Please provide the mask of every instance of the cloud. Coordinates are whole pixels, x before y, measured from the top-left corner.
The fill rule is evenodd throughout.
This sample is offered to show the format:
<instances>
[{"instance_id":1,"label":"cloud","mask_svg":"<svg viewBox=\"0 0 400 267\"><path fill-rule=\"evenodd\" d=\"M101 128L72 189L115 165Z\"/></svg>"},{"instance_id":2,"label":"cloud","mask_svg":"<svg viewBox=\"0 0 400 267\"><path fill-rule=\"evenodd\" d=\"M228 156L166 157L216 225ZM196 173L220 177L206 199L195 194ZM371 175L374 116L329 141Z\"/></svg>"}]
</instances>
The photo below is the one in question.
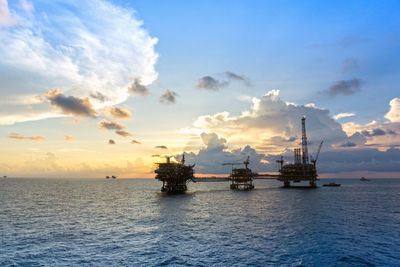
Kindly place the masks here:
<instances>
[{"instance_id":1,"label":"cloud","mask_svg":"<svg viewBox=\"0 0 400 267\"><path fill-rule=\"evenodd\" d=\"M36 136L28 137L19 135L21 134L16 133L12 133L8 136L10 139L21 140L29 140L38 141L42 141L46 139L44 136Z\"/></svg>"},{"instance_id":2,"label":"cloud","mask_svg":"<svg viewBox=\"0 0 400 267\"><path fill-rule=\"evenodd\" d=\"M356 147L356 146L360 147L366 144L367 140L367 138L362 134L358 132L355 133L347 138L345 142L339 145L339 147L344 147L342 148L349 147Z\"/></svg>"},{"instance_id":3,"label":"cloud","mask_svg":"<svg viewBox=\"0 0 400 267\"><path fill-rule=\"evenodd\" d=\"M353 71L359 68L360 67L359 64L358 60L354 58L346 58L343 62L343 63L342 71L345 73Z\"/></svg>"},{"instance_id":4,"label":"cloud","mask_svg":"<svg viewBox=\"0 0 400 267\"><path fill-rule=\"evenodd\" d=\"M105 113L113 118L118 119L128 119L132 118L132 116L130 112L127 109L123 108L114 107L108 106L110 107L105 107L104 110Z\"/></svg>"},{"instance_id":5,"label":"cloud","mask_svg":"<svg viewBox=\"0 0 400 267\"><path fill-rule=\"evenodd\" d=\"M239 75L228 71L229 72L224 72L224 75L230 80L234 80L243 82L245 85L250 86L251 86L251 84L250 79L243 75Z\"/></svg>"},{"instance_id":6,"label":"cloud","mask_svg":"<svg viewBox=\"0 0 400 267\"><path fill-rule=\"evenodd\" d=\"M358 148L375 148L384 151L394 147L400 147L400 134L396 134L400 132L400 122L389 122L379 123L375 121L371 122L366 124L359 124L352 122L344 123L343 128L348 135L354 135L356 134L363 138L364 142L357 143Z\"/></svg>"},{"instance_id":7,"label":"cloud","mask_svg":"<svg viewBox=\"0 0 400 267\"><path fill-rule=\"evenodd\" d=\"M113 139L109 139L108 144L111 145L115 145L116 143Z\"/></svg>"},{"instance_id":8,"label":"cloud","mask_svg":"<svg viewBox=\"0 0 400 267\"><path fill-rule=\"evenodd\" d=\"M330 86L328 90L324 91L327 94L331 97L334 97L341 94L344 95L351 95L359 91L360 90L361 82L359 79L355 78L348 80L341 80L337 81L334 85Z\"/></svg>"},{"instance_id":9,"label":"cloud","mask_svg":"<svg viewBox=\"0 0 400 267\"><path fill-rule=\"evenodd\" d=\"M231 166L223 166L222 163L243 163L249 155L250 157L250 168L254 171L258 171L275 170L262 162L265 160L265 156L256 152L254 149L248 146L242 149L237 149L230 151L227 150L227 140L214 133L202 133L201 138L205 146L204 148L200 149L198 153L184 153L186 161L190 164L196 164L196 172L201 173L220 174L227 173L227 174L231 172Z\"/></svg>"},{"instance_id":10,"label":"cloud","mask_svg":"<svg viewBox=\"0 0 400 267\"><path fill-rule=\"evenodd\" d=\"M286 139L301 137L301 116L305 114L307 118L306 123L308 139L317 145L322 138L327 146L337 143L343 143L347 137L340 124L331 118L328 110L308 105L300 105L292 103L287 103L279 98L279 90L272 90L260 98L253 98L250 110L243 111L241 115L235 116L231 116L229 112L225 111L217 114L200 116L193 123L193 131L198 130L202 130L208 132L213 132L221 136L227 137L236 144L249 144L257 149L266 145L270 146L269 141L263 143L276 135ZM275 146L276 152L282 151L282 147Z\"/></svg>"},{"instance_id":11,"label":"cloud","mask_svg":"<svg viewBox=\"0 0 400 267\"><path fill-rule=\"evenodd\" d=\"M155 146L155 148L162 149L166 149L164 150L169 149L164 145L158 145L160 146Z\"/></svg>"},{"instance_id":12,"label":"cloud","mask_svg":"<svg viewBox=\"0 0 400 267\"><path fill-rule=\"evenodd\" d=\"M6 0L0 0L0 30L2 26L8 26L13 24L14 22L15 24L15 19L10 13L10 11L8 5L8 1Z\"/></svg>"},{"instance_id":13,"label":"cloud","mask_svg":"<svg viewBox=\"0 0 400 267\"><path fill-rule=\"evenodd\" d=\"M142 143L136 140L133 140L129 143L134 144L140 144Z\"/></svg>"},{"instance_id":14,"label":"cloud","mask_svg":"<svg viewBox=\"0 0 400 267\"><path fill-rule=\"evenodd\" d=\"M116 122L107 120L103 120L98 123L98 127L103 130L121 130L125 129L125 126Z\"/></svg>"},{"instance_id":15,"label":"cloud","mask_svg":"<svg viewBox=\"0 0 400 267\"><path fill-rule=\"evenodd\" d=\"M19 3L19 8L26 12L30 13L34 11L34 8L32 3L26 0L20 0Z\"/></svg>"},{"instance_id":16,"label":"cloud","mask_svg":"<svg viewBox=\"0 0 400 267\"><path fill-rule=\"evenodd\" d=\"M97 100L101 102L111 101L110 100L107 96L106 96L99 92L95 92L90 94L90 98Z\"/></svg>"},{"instance_id":17,"label":"cloud","mask_svg":"<svg viewBox=\"0 0 400 267\"><path fill-rule=\"evenodd\" d=\"M223 138L219 138L217 134L213 133L208 134L203 132L200 136L203 142L207 147L207 149L211 150L215 149L222 150L226 147L225 143L226 145L227 140Z\"/></svg>"},{"instance_id":18,"label":"cloud","mask_svg":"<svg viewBox=\"0 0 400 267\"><path fill-rule=\"evenodd\" d=\"M321 152L317 165L319 173L333 173L355 171L369 171L392 172L400 172L400 150L398 149L392 148L386 151L380 151L376 149L356 149L352 148L352 149L333 151L325 151Z\"/></svg>"},{"instance_id":19,"label":"cloud","mask_svg":"<svg viewBox=\"0 0 400 267\"><path fill-rule=\"evenodd\" d=\"M142 84L140 79L136 78L135 78L133 82L132 82L128 88L128 90L129 94L134 95L141 95L143 96L151 94L149 88L143 85Z\"/></svg>"},{"instance_id":20,"label":"cloud","mask_svg":"<svg viewBox=\"0 0 400 267\"><path fill-rule=\"evenodd\" d=\"M62 88L66 95L70 95L82 99L90 96L96 111L106 106L116 105L125 101L129 96L127 89L130 85L132 77L140 77L140 85L147 86L154 82L158 75L154 68L158 55L154 49L157 42L143 27L143 22L137 19L135 11L126 7L122 7L105 0L83 0L78 2L57 0L51 1L38 0L33 2L26 1L23 5L14 4L9 6L7 1L0 0L0 27L2 32L0 46L0 79L5 90L0 90L0 99L14 95L42 95L50 88ZM20 105L10 105L0 111L0 117L17 118L30 114L24 121L42 119L54 115L54 107L42 105L35 105L29 112ZM25 13L30 9L35 11L28 15ZM17 121L9 121L9 125Z\"/></svg>"},{"instance_id":21,"label":"cloud","mask_svg":"<svg viewBox=\"0 0 400 267\"><path fill-rule=\"evenodd\" d=\"M71 135L65 135L65 139L68 141L74 140L74 137Z\"/></svg>"},{"instance_id":22,"label":"cloud","mask_svg":"<svg viewBox=\"0 0 400 267\"><path fill-rule=\"evenodd\" d=\"M126 137L131 136L133 135L128 132L123 130L119 130L115 132L117 133L115 134L121 135L119 136Z\"/></svg>"},{"instance_id":23,"label":"cloud","mask_svg":"<svg viewBox=\"0 0 400 267\"><path fill-rule=\"evenodd\" d=\"M354 147L357 145L354 143L349 141L349 142L344 143L339 146L343 147Z\"/></svg>"},{"instance_id":24,"label":"cloud","mask_svg":"<svg viewBox=\"0 0 400 267\"><path fill-rule=\"evenodd\" d=\"M160 103L169 104L174 104L176 101L176 97L180 96L175 92L168 90L166 90L163 95L161 95L160 99Z\"/></svg>"},{"instance_id":25,"label":"cloud","mask_svg":"<svg viewBox=\"0 0 400 267\"><path fill-rule=\"evenodd\" d=\"M371 131L365 130L364 130L361 132L363 135L368 137L379 136L388 135L386 134L394 135L396 134L395 131L391 130L386 131L380 128L376 128Z\"/></svg>"},{"instance_id":26,"label":"cloud","mask_svg":"<svg viewBox=\"0 0 400 267\"><path fill-rule=\"evenodd\" d=\"M46 94L46 97L54 107L61 109L62 113L66 115L83 116L94 117L94 118L98 116L98 112L96 112L88 98L80 98L72 96L65 96L58 88L52 91L48 91Z\"/></svg>"},{"instance_id":27,"label":"cloud","mask_svg":"<svg viewBox=\"0 0 400 267\"><path fill-rule=\"evenodd\" d=\"M400 122L400 98L393 98L390 102L390 108L389 112L385 115L385 118L392 122Z\"/></svg>"},{"instance_id":28,"label":"cloud","mask_svg":"<svg viewBox=\"0 0 400 267\"><path fill-rule=\"evenodd\" d=\"M353 113L349 113L348 112L344 113L340 113L332 117L336 120L347 117L355 116L357 114Z\"/></svg>"},{"instance_id":29,"label":"cloud","mask_svg":"<svg viewBox=\"0 0 400 267\"><path fill-rule=\"evenodd\" d=\"M198 89L202 89L206 90L217 91L220 89L229 85L229 83L225 81L220 81L210 76L204 76L198 80L196 87Z\"/></svg>"},{"instance_id":30,"label":"cloud","mask_svg":"<svg viewBox=\"0 0 400 267\"><path fill-rule=\"evenodd\" d=\"M240 81L244 83L247 86L251 86L251 82L250 81L247 77L230 72L225 72L221 75L223 79L218 79L211 76L205 76L199 79L197 82L196 88L199 89L214 91L217 91L222 88L229 86L232 80L236 81Z\"/></svg>"},{"instance_id":31,"label":"cloud","mask_svg":"<svg viewBox=\"0 0 400 267\"><path fill-rule=\"evenodd\" d=\"M195 169L197 173L209 173L214 174L230 173L230 166L222 166L222 163L242 163L250 155L250 163L249 168L256 172L277 172L279 168L276 161L283 154L285 162L293 162L293 150L289 149L280 154L264 154L249 146L232 150L228 150L227 139L218 136L214 133L204 135L204 143L205 147L201 148L198 152L184 153L187 164L196 164ZM400 150L393 148L386 151L380 151L376 149L356 149L358 143L363 142L358 138L366 138L359 133L338 147L341 149L334 150L323 147L317 163L317 167L318 173L334 173L362 171L396 172L400 171Z\"/></svg>"}]
</instances>

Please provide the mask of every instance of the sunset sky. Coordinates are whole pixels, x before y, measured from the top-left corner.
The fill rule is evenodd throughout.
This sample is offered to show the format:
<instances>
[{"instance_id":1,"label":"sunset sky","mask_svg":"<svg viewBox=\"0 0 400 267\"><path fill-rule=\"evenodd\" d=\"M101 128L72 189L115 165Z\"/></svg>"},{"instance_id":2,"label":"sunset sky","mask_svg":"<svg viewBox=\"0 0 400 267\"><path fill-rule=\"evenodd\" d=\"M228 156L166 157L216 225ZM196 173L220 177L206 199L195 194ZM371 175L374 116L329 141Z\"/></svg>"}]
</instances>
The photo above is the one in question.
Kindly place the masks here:
<instances>
[{"instance_id":1,"label":"sunset sky","mask_svg":"<svg viewBox=\"0 0 400 267\"><path fill-rule=\"evenodd\" d=\"M321 177L400 177L400 1L210 1L34 0L0 1L0 174L12 177L103 177L110 174L125 177L154 177L154 163L163 160L151 156L157 154L186 155L187 162L194 164L197 174L221 174L230 172L230 167L220 163L242 161L250 154L250 168L258 172L277 172L278 166L274 161L283 154L286 161L293 161L293 149L301 145L301 116L306 115L307 132L310 143L309 152L313 155L322 139L324 143L317 165Z\"/></svg>"}]
</instances>

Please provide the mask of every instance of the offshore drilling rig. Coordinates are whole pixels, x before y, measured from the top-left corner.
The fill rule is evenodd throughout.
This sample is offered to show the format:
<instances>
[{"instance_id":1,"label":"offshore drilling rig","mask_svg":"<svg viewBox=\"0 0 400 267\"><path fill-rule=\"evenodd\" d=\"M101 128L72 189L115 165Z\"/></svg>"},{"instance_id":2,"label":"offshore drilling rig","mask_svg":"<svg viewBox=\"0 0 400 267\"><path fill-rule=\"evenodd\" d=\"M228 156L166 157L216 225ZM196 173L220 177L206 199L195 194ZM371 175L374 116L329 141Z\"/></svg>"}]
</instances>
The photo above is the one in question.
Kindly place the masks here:
<instances>
[{"instance_id":1,"label":"offshore drilling rig","mask_svg":"<svg viewBox=\"0 0 400 267\"><path fill-rule=\"evenodd\" d=\"M252 170L248 168L249 163L250 164L249 160L249 156L248 156L246 161L242 163L224 163L221 165L232 165L232 172L230 176L231 183L230 188L234 190L250 190L254 189L253 180L255 178L256 174L251 171ZM234 165L238 165L240 164L244 164L246 168L233 168Z\"/></svg>"},{"instance_id":2,"label":"offshore drilling rig","mask_svg":"<svg viewBox=\"0 0 400 267\"><path fill-rule=\"evenodd\" d=\"M279 173L278 180L283 181L285 187L290 187L290 181L297 183L303 181L309 181L310 187L315 188L318 175L316 169L316 164L323 142L320 143L317 154L315 159L311 158L311 162L310 164L308 153L307 141L305 123L306 117L305 114L302 118L302 149L298 148L294 149L294 164L289 164L283 165L284 161L282 156L280 160L275 161L280 164L280 168Z\"/></svg>"},{"instance_id":3,"label":"offshore drilling rig","mask_svg":"<svg viewBox=\"0 0 400 267\"><path fill-rule=\"evenodd\" d=\"M155 163L159 166L155 171L156 175L155 179L157 179L163 182L162 189L161 187L161 192L174 193L184 193L187 189L187 182L190 180L195 182L194 177L194 171L193 169L195 165L185 165L185 159L184 154L181 161L179 162L175 160L171 161L172 156L168 155L158 156L166 158L166 163Z\"/></svg>"}]
</instances>

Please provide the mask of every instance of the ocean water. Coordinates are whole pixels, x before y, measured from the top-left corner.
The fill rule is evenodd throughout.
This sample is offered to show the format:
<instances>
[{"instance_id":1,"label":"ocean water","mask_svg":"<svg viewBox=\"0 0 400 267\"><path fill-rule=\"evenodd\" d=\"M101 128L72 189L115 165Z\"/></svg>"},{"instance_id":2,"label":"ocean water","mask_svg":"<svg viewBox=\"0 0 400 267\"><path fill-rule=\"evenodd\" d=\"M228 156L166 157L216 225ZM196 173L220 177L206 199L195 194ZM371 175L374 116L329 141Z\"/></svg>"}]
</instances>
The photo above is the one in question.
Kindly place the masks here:
<instances>
[{"instance_id":1,"label":"ocean water","mask_svg":"<svg viewBox=\"0 0 400 267\"><path fill-rule=\"evenodd\" d=\"M182 195L164 195L159 192L161 184L153 179L0 179L0 266L69 266L74 265L107 266L156 266L160 265L187 266L303 266L400 266L400 179L375 179L367 183L352 179L335 179L343 186L335 188L320 187L316 189L282 189L279 182L271 180L257 180L255 190L243 192L229 190L228 182L189 184L189 193ZM320 185L333 180L320 180Z\"/></svg>"}]
</instances>

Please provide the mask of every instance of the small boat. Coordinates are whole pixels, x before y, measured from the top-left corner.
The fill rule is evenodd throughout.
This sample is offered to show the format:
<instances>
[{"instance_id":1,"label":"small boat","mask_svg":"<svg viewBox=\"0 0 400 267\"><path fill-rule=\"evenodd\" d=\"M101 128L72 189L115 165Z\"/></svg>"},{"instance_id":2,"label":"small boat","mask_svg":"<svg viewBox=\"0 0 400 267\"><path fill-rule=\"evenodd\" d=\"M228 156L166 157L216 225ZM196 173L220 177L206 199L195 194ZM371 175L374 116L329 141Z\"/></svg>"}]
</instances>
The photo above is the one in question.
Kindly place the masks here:
<instances>
[{"instance_id":1,"label":"small boat","mask_svg":"<svg viewBox=\"0 0 400 267\"><path fill-rule=\"evenodd\" d=\"M111 176L106 176L106 179L109 179L110 177Z\"/></svg>"},{"instance_id":2,"label":"small boat","mask_svg":"<svg viewBox=\"0 0 400 267\"><path fill-rule=\"evenodd\" d=\"M3 176L4 179L8 177L7 176Z\"/></svg>"},{"instance_id":3,"label":"small boat","mask_svg":"<svg viewBox=\"0 0 400 267\"><path fill-rule=\"evenodd\" d=\"M112 179L116 179L117 177L113 175L112 178Z\"/></svg>"},{"instance_id":4,"label":"small boat","mask_svg":"<svg viewBox=\"0 0 400 267\"><path fill-rule=\"evenodd\" d=\"M324 187L337 187L341 186L341 184L337 184L337 183L332 182L328 184L323 184Z\"/></svg>"},{"instance_id":5,"label":"small boat","mask_svg":"<svg viewBox=\"0 0 400 267\"><path fill-rule=\"evenodd\" d=\"M361 176L360 181L370 181L370 180L364 177L362 177Z\"/></svg>"}]
</instances>

